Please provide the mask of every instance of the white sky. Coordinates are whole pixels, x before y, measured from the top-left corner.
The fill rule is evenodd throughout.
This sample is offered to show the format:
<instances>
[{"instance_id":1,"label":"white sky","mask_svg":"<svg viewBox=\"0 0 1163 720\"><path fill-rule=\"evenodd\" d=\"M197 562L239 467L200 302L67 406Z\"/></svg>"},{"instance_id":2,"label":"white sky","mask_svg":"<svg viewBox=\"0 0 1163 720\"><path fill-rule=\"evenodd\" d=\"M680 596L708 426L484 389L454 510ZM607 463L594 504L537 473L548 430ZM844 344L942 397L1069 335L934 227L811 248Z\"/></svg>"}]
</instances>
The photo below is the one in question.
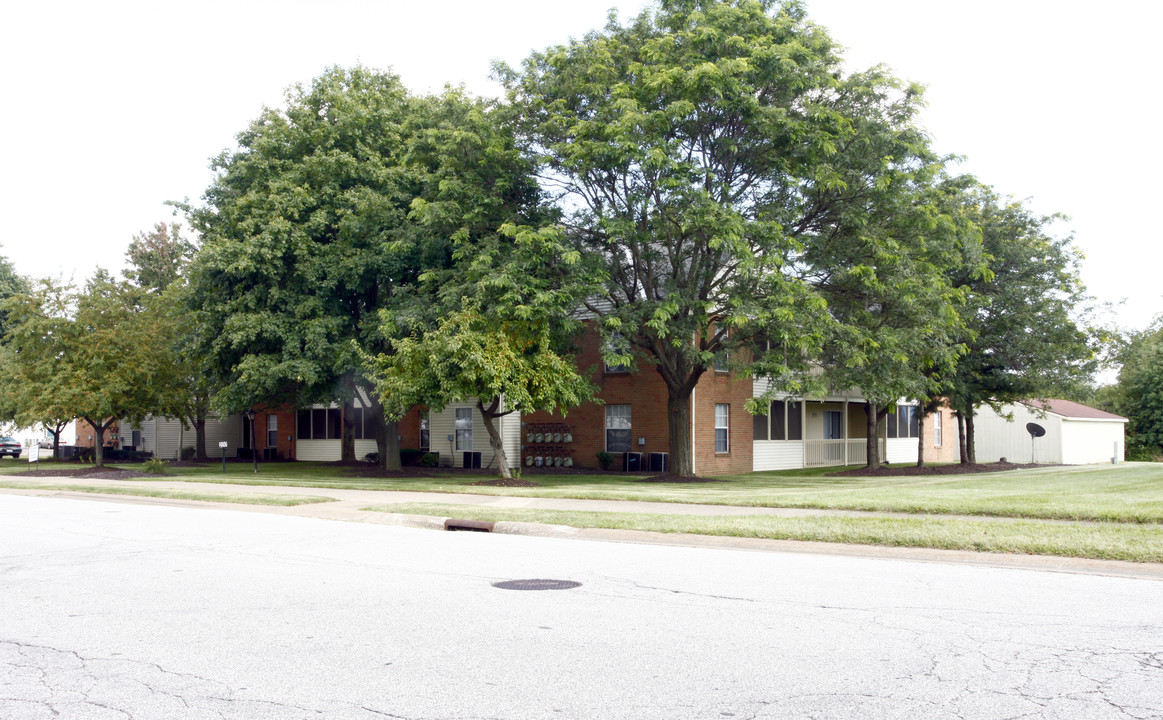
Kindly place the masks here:
<instances>
[{"instance_id":1,"label":"white sky","mask_svg":"<svg viewBox=\"0 0 1163 720\"><path fill-rule=\"evenodd\" d=\"M418 2L360 0L172 3L12 2L0 14L0 58L6 94L0 128L8 141L0 181L0 249L24 275L86 278L96 265L119 271L132 236L172 217L163 201L198 197L209 182L208 159L231 144L264 105L280 104L285 86L309 80L331 64L392 68L414 92L462 83L479 95L499 91L488 78L492 58L516 64L530 52L601 26L611 5L628 18L646 4L640 0L574 0L560 4L522 0ZM810 16L845 47L853 69L884 62L902 77L927 84L928 108L922 120L940 152L967 156L962 167L1003 192L1030 199L1038 213L1064 212L1085 255L1084 277L1091 292L1105 302L1126 299L1116 319L1126 328L1142 328L1163 308L1163 284L1157 281L1163 259L1163 234L1154 220L1163 150L1159 121L1160 62L1154 36L1163 24L1163 4L1131 0L1112 0L1101 5L1063 0L984 0L956 3L921 0L806 0Z\"/></svg>"}]
</instances>

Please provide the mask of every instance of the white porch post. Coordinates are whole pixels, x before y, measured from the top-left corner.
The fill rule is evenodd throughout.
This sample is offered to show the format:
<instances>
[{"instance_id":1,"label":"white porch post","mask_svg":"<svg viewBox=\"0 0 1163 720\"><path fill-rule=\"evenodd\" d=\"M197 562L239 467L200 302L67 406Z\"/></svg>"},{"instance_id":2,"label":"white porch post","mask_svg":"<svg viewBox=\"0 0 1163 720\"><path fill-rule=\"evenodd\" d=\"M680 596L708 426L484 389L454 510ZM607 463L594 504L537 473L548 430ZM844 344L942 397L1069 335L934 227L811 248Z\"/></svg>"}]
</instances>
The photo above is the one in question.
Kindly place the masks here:
<instances>
[{"instance_id":1,"label":"white porch post","mask_svg":"<svg viewBox=\"0 0 1163 720\"><path fill-rule=\"evenodd\" d=\"M849 398L845 396L843 407L842 432L844 453L843 458L845 467L849 464Z\"/></svg>"}]
</instances>

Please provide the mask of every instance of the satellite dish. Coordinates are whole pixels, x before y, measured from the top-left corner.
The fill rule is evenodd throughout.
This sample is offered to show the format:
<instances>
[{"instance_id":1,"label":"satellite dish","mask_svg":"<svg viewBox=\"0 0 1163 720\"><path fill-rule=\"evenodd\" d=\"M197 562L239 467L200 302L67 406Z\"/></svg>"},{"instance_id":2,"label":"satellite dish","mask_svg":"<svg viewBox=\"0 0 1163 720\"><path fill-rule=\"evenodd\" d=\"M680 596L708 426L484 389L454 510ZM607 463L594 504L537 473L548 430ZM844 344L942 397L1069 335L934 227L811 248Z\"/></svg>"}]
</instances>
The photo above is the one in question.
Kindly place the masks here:
<instances>
[{"instance_id":1,"label":"satellite dish","mask_svg":"<svg viewBox=\"0 0 1163 720\"><path fill-rule=\"evenodd\" d=\"M1026 429L1032 438L1038 438L1043 436L1047 433L1044 427L1036 423L1031 422L1026 424Z\"/></svg>"}]
</instances>

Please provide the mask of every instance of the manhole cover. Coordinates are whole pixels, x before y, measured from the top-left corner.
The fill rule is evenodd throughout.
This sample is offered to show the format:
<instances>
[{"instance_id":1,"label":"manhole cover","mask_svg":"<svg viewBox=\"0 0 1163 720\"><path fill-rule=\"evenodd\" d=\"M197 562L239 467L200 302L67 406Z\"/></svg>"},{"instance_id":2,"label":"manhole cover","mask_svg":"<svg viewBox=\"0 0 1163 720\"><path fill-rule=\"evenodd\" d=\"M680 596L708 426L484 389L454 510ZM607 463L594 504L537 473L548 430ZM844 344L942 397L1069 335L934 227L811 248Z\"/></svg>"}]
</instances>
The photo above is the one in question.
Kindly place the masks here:
<instances>
[{"instance_id":1,"label":"manhole cover","mask_svg":"<svg viewBox=\"0 0 1163 720\"><path fill-rule=\"evenodd\" d=\"M550 579L522 579L518 580L501 581L492 583L492 587L511 590L561 590L579 587L581 583L573 581Z\"/></svg>"}]
</instances>

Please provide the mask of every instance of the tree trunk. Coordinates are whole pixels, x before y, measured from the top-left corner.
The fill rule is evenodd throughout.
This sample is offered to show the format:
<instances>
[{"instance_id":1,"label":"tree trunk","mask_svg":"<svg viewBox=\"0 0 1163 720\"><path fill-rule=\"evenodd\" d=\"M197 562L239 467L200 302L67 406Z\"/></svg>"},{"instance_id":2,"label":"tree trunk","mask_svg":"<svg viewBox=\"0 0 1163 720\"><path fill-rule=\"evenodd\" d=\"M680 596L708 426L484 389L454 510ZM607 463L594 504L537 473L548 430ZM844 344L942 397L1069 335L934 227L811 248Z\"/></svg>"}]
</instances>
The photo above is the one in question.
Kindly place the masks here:
<instances>
[{"instance_id":1,"label":"tree trunk","mask_svg":"<svg viewBox=\"0 0 1163 720\"><path fill-rule=\"evenodd\" d=\"M341 452L341 460L344 462L353 462L356 460L355 453L355 421L354 423L355 408L354 399L346 399L343 404L342 417Z\"/></svg>"},{"instance_id":2,"label":"tree trunk","mask_svg":"<svg viewBox=\"0 0 1163 720\"><path fill-rule=\"evenodd\" d=\"M924 406L919 404L917 410L920 416L918 420L918 455L916 467L920 468L924 468L924 449L925 451L924 439L925 435L924 430L924 420L928 413L924 412Z\"/></svg>"},{"instance_id":3,"label":"tree trunk","mask_svg":"<svg viewBox=\"0 0 1163 720\"><path fill-rule=\"evenodd\" d=\"M966 435L966 444L969 460L969 464L976 464L975 440L974 414L972 409L965 415Z\"/></svg>"},{"instance_id":4,"label":"tree trunk","mask_svg":"<svg viewBox=\"0 0 1163 720\"><path fill-rule=\"evenodd\" d=\"M195 456L197 460L202 461L208 460L206 448L206 434L205 430L206 418L205 413L194 417L192 424L195 431Z\"/></svg>"},{"instance_id":5,"label":"tree trunk","mask_svg":"<svg viewBox=\"0 0 1163 720\"><path fill-rule=\"evenodd\" d=\"M99 468L104 466L104 460L103 449L105 432L109 423L97 423L88 418L84 419L90 424L94 431L95 435L94 458L94 465Z\"/></svg>"},{"instance_id":6,"label":"tree trunk","mask_svg":"<svg viewBox=\"0 0 1163 720\"><path fill-rule=\"evenodd\" d=\"M496 418L502 417L505 413L496 413L500 407L500 397L493 399L487 409L478 398L477 407L481 414L483 422L488 433L491 447L497 460L500 477L509 480L512 476L501 436L494 422Z\"/></svg>"},{"instance_id":7,"label":"tree trunk","mask_svg":"<svg viewBox=\"0 0 1163 720\"><path fill-rule=\"evenodd\" d=\"M960 464L969 464L969 458L966 443L966 434L964 417L961 411L957 409L955 416L957 421L958 433Z\"/></svg>"},{"instance_id":8,"label":"tree trunk","mask_svg":"<svg viewBox=\"0 0 1163 720\"><path fill-rule=\"evenodd\" d=\"M380 467L387 471L400 471L402 468L399 438L398 422L383 420L381 433L377 437L377 447L380 457Z\"/></svg>"},{"instance_id":9,"label":"tree trunk","mask_svg":"<svg viewBox=\"0 0 1163 720\"><path fill-rule=\"evenodd\" d=\"M682 397L672 389L668 394L668 430L670 450L670 470L673 474L684 477L691 477L696 475L692 455L691 418L691 399L689 393Z\"/></svg>"},{"instance_id":10,"label":"tree trunk","mask_svg":"<svg viewBox=\"0 0 1163 720\"><path fill-rule=\"evenodd\" d=\"M874 403L869 402L867 406L867 414L866 451L867 459L866 468L873 471L878 470L880 466L878 435L878 425L881 415L877 407Z\"/></svg>"},{"instance_id":11,"label":"tree trunk","mask_svg":"<svg viewBox=\"0 0 1163 720\"><path fill-rule=\"evenodd\" d=\"M49 431L53 438L53 461L60 461L60 435L63 430L64 424L59 423L55 425L55 431L51 430Z\"/></svg>"}]
</instances>

